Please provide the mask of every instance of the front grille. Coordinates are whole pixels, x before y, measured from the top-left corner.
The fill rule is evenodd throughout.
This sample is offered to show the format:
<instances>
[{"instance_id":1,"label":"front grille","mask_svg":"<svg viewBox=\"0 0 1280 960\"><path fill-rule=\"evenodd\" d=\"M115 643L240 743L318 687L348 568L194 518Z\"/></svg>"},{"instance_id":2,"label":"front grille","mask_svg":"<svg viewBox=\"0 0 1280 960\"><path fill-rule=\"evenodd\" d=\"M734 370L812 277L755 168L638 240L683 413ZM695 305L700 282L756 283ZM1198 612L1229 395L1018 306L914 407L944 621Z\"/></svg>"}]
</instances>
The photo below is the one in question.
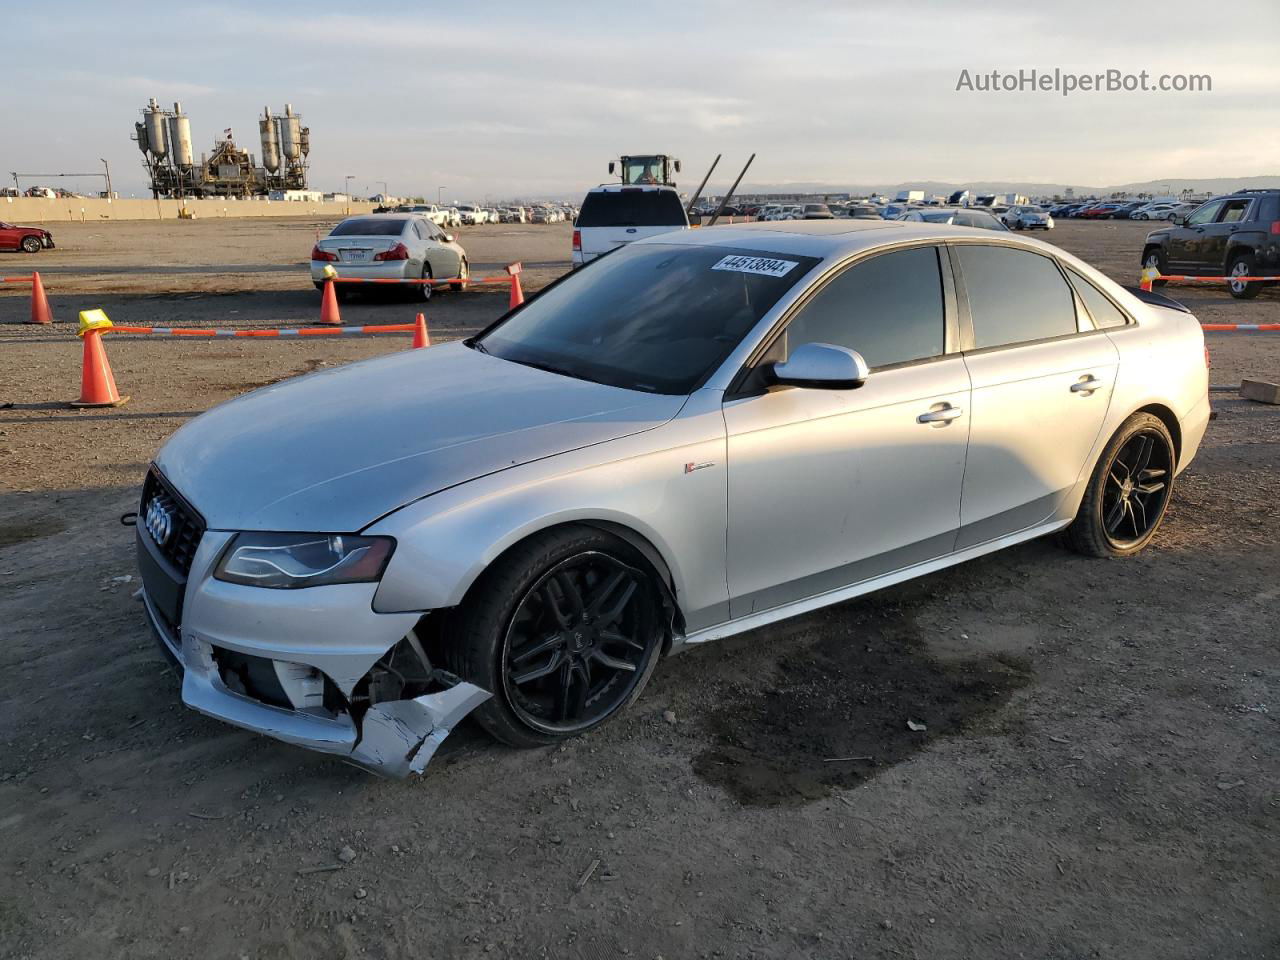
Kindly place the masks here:
<instances>
[{"instance_id":1,"label":"front grille","mask_svg":"<svg viewBox=\"0 0 1280 960\"><path fill-rule=\"evenodd\" d=\"M144 484L137 524L145 530L166 560L185 577L190 571L196 550L206 529L203 519L153 468L148 474ZM170 518L169 532L163 543L157 541L146 525L147 512L154 501Z\"/></svg>"}]
</instances>

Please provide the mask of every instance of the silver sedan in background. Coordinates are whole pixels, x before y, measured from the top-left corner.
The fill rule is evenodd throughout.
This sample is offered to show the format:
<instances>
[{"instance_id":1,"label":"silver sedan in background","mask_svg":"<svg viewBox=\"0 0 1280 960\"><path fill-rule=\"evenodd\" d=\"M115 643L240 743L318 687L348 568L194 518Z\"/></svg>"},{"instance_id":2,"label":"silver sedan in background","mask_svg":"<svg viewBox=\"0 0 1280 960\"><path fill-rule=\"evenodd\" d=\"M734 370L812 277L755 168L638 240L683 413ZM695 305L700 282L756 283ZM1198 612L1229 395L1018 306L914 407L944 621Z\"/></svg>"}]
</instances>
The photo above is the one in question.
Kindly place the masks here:
<instances>
[{"instance_id":1,"label":"silver sedan in background","mask_svg":"<svg viewBox=\"0 0 1280 960\"><path fill-rule=\"evenodd\" d=\"M562 278L471 340L391 354L269 386L213 409L179 429L159 452L143 486L136 540L147 614L163 648L182 670L182 701L207 715L397 777L421 771L455 724L469 712L498 739L521 747L553 743L601 725L636 699L664 654L773 623L1060 530L1073 548L1092 557L1128 558L1152 542L1177 476L1195 456L1209 417L1207 362L1199 322L1172 300L1128 291L1061 249L1010 234L925 223L842 220L760 224L664 234L628 245Z\"/></svg>"},{"instance_id":2,"label":"silver sedan in background","mask_svg":"<svg viewBox=\"0 0 1280 960\"><path fill-rule=\"evenodd\" d=\"M998 219L985 211L968 208L921 208L902 213L893 219L901 221L954 225L1006 232L1008 228Z\"/></svg>"},{"instance_id":3,"label":"silver sedan in background","mask_svg":"<svg viewBox=\"0 0 1280 960\"><path fill-rule=\"evenodd\" d=\"M455 290L464 288L469 271L466 252L456 239L424 214L371 214L347 218L336 225L328 235L316 243L311 253L311 277L318 290L323 286L326 266L333 268L340 277L372 279L431 279L460 278L450 287ZM423 283L411 287L415 295L424 300L430 299L433 287ZM348 291L349 285L335 284L336 291L340 296Z\"/></svg>"},{"instance_id":4,"label":"silver sedan in background","mask_svg":"<svg viewBox=\"0 0 1280 960\"><path fill-rule=\"evenodd\" d=\"M1019 205L1008 208L999 217L1008 228L1016 230L1031 230L1038 229L1049 230L1054 228L1054 221L1048 211L1041 207L1028 205Z\"/></svg>"}]
</instances>

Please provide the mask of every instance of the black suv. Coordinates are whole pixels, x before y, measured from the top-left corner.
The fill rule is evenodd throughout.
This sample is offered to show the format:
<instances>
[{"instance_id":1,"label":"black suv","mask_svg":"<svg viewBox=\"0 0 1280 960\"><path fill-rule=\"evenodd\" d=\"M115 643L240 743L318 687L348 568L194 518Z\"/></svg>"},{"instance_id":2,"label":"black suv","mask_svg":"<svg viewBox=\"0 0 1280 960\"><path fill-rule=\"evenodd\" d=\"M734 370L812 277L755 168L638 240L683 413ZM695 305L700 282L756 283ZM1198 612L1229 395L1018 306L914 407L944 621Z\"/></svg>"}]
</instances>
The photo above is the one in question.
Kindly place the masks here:
<instances>
[{"instance_id":1,"label":"black suv","mask_svg":"<svg viewBox=\"0 0 1280 960\"><path fill-rule=\"evenodd\" d=\"M1280 189L1244 190L1207 201L1185 217L1175 216L1168 226L1151 232L1144 243L1141 262L1144 267L1155 267L1163 274L1201 276L1274 276L1280 274ZM1257 296L1263 287L1273 283L1229 281L1228 287L1232 296L1239 299L1249 299Z\"/></svg>"}]
</instances>

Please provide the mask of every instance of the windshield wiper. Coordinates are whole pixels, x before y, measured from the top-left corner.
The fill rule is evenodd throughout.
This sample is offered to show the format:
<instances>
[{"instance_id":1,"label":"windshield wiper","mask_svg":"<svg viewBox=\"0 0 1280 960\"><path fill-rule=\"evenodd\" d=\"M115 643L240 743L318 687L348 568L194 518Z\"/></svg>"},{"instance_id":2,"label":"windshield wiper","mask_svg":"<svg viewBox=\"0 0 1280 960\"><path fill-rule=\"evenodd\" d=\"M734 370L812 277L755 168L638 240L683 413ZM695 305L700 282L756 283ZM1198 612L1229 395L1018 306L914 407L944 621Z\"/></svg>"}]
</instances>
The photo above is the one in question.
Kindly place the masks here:
<instances>
[{"instance_id":1,"label":"windshield wiper","mask_svg":"<svg viewBox=\"0 0 1280 960\"><path fill-rule=\"evenodd\" d=\"M487 347L479 340L472 338L466 341L466 345L472 349L487 355L491 355Z\"/></svg>"}]
</instances>

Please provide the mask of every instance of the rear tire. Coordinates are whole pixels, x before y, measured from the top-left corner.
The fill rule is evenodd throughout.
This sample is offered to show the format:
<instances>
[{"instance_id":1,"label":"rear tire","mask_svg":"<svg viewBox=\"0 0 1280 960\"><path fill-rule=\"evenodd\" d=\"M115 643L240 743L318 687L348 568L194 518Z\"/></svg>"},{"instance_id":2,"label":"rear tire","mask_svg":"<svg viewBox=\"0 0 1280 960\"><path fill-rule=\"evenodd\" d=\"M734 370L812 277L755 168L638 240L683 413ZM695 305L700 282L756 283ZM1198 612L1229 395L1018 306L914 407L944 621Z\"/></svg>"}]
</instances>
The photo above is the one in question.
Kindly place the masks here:
<instances>
[{"instance_id":1,"label":"rear tire","mask_svg":"<svg viewBox=\"0 0 1280 960\"><path fill-rule=\"evenodd\" d=\"M422 283L424 284L413 285L414 294L413 299L422 302L427 302L432 298L433 288L432 284ZM433 274L429 262L424 257L421 279L433 279Z\"/></svg>"},{"instance_id":2,"label":"rear tire","mask_svg":"<svg viewBox=\"0 0 1280 960\"><path fill-rule=\"evenodd\" d=\"M1245 300L1255 298L1261 293L1264 283L1260 282L1241 283L1233 280L1228 283L1229 292L1233 298ZM1254 256L1247 254L1240 254L1233 258L1227 272L1227 276L1252 276L1256 268Z\"/></svg>"},{"instance_id":3,"label":"rear tire","mask_svg":"<svg viewBox=\"0 0 1280 960\"><path fill-rule=\"evenodd\" d=\"M617 715L638 698L655 668L664 640L663 603L646 561L624 541L593 528L574 525L538 534L508 552L480 577L446 628L446 660L451 671L494 695L472 714L493 737L515 747L532 747L558 742L591 730Z\"/></svg>"},{"instance_id":4,"label":"rear tire","mask_svg":"<svg viewBox=\"0 0 1280 960\"><path fill-rule=\"evenodd\" d=\"M1160 526L1172 492L1176 465L1173 441L1168 429L1160 419L1148 413L1136 413L1125 421L1104 449L1096 464L1075 519L1064 532L1066 541L1075 551L1091 557L1118 558L1135 555L1146 547Z\"/></svg>"}]
</instances>

